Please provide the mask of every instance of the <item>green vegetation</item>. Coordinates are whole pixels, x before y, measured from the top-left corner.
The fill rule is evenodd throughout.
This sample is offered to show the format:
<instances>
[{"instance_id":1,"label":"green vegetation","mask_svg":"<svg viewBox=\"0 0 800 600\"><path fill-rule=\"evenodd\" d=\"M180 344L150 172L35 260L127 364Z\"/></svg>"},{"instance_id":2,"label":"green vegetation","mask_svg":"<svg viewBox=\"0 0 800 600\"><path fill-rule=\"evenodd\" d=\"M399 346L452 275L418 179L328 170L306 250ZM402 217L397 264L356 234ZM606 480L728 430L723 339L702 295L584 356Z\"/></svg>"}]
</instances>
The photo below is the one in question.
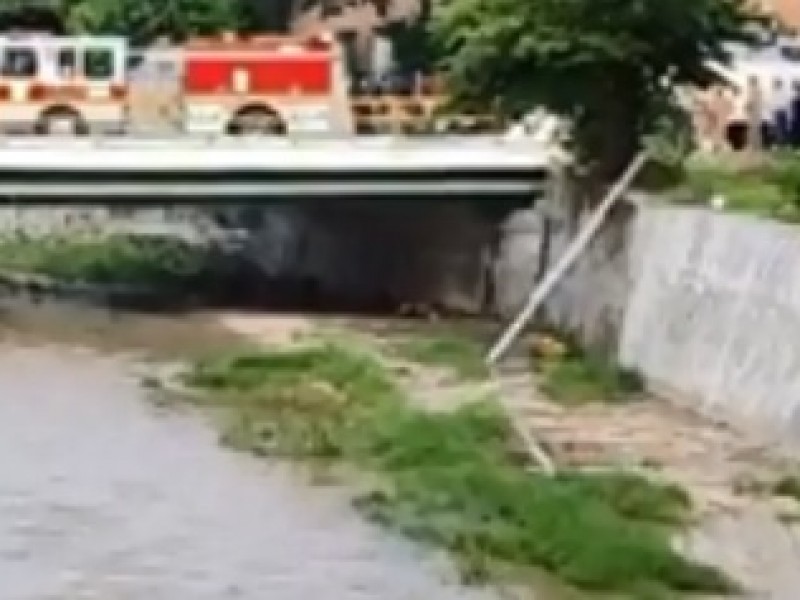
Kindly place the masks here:
<instances>
[{"instance_id":1,"label":"green vegetation","mask_svg":"<svg viewBox=\"0 0 800 600\"><path fill-rule=\"evenodd\" d=\"M601 354L582 350L573 342L567 338L562 342L553 342L560 345L562 352L553 356L535 355L533 367L541 377L541 390L552 400L561 404L575 406L593 403L624 403L636 400L644 389L644 382L640 374L633 370L621 367Z\"/></svg>"},{"instance_id":2,"label":"green vegetation","mask_svg":"<svg viewBox=\"0 0 800 600\"><path fill-rule=\"evenodd\" d=\"M225 437L235 447L263 454L346 464L376 478L376 486L355 503L369 517L415 538L449 549L469 577L486 577L508 569L544 568L573 585L592 590L618 591L639 597L674 596L677 592L729 590L732 586L718 571L683 558L670 547L668 526L683 522L689 510L689 499L679 490L627 474L564 473L554 478L531 472L521 463L509 422L492 403L472 403L449 413L428 413L412 406L376 357L329 343L285 350L225 356L197 363L186 376L186 383L207 391L203 400L231 418Z\"/></svg>"},{"instance_id":3,"label":"green vegetation","mask_svg":"<svg viewBox=\"0 0 800 600\"><path fill-rule=\"evenodd\" d=\"M589 182L604 183L615 178L642 144L644 136L661 129L665 117L674 114L677 87L703 85L717 78L709 69L708 60L727 61L726 44L733 42L753 43L757 27L767 25L767 20L753 13L753 4L747 0L694 0L690 2L607 0L538 0L532 3L515 0L445 0L435 4L431 30L454 92L463 103L478 104L510 114L523 113L540 106L570 122L577 158L590 170Z\"/></svg>"},{"instance_id":4,"label":"green vegetation","mask_svg":"<svg viewBox=\"0 0 800 600\"><path fill-rule=\"evenodd\" d=\"M305 11L326 10L326 0L85 0L57 0L58 11L71 32L82 33L123 34L138 43L144 43L160 36L181 39L193 34L214 34L224 30L285 32L292 30L293 21ZM419 21L392 22L386 29L398 42L397 55L401 65L411 68L430 67L429 54L425 49L429 39L422 25L429 11L430 0L422 0ZM363 4L374 3L378 0L359 0Z\"/></svg>"},{"instance_id":5,"label":"green vegetation","mask_svg":"<svg viewBox=\"0 0 800 600\"><path fill-rule=\"evenodd\" d=\"M689 194L687 200L692 201L708 202L713 196L720 195L726 199L725 210L751 214L793 222L800 222L800 157L793 153L783 153L768 156L757 165L744 168L719 162L697 161L689 164L686 170L686 184Z\"/></svg>"},{"instance_id":6,"label":"green vegetation","mask_svg":"<svg viewBox=\"0 0 800 600\"><path fill-rule=\"evenodd\" d=\"M451 333L431 336L417 336L397 344L394 349L401 355L406 358L425 365L445 367L450 369L461 378L469 380L485 378L490 373L484 360L482 349L474 340L462 335Z\"/></svg>"},{"instance_id":7,"label":"green vegetation","mask_svg":"<svg viewBox=\"0 0 800 600\"><path fill-rule=\"evenodd\" d=\"M624 403L635 399L643 390L643 383L637 373L617 366L600 357L590 355L572 356L539 366L543 376L542 389L553 401L568 405L580 405L592 403Z\"/></svg>"},{"instance_id":8,"label":"green vegetation","mask_svg":"<svg viewBox=\"0 0 800 600\"><path fill-rule=\"evenodd\" d=\"M83 240L67 238L27 239L8 239L0 241L0 270L42 274L70 283L129 284L164 286L196 282L208 273L210 256L207 250L191 246L175 240L147 238L141 239L124 236L113 236L97 240Z\"/></svg>"},{"instance_id":9,"label":"green vegetation","mask_svg":"<svg viewBox=\"0 0 800 600\"><path fill-rule=\"evenodd\" d=\"M237 30L247 24L249 3L233 0L171 0L167 2L160 0L62 0L59 11L70 31L77 33L96 33L125 35L136 43L147 42L164 35L179 39L192 34L212 34L224 30Z\"/></svg>"},{"instance_id":10,"label":"green vegetation","mask_svg":"<svg viewBox=\"0 0 800 600\"><path fill-rule=\"evenodd\" d=\"M794 475L786 475L778 480L774 485L772 490L775 495L794 499L800 502L800 476Z\"/></svg>"}]
</instances>

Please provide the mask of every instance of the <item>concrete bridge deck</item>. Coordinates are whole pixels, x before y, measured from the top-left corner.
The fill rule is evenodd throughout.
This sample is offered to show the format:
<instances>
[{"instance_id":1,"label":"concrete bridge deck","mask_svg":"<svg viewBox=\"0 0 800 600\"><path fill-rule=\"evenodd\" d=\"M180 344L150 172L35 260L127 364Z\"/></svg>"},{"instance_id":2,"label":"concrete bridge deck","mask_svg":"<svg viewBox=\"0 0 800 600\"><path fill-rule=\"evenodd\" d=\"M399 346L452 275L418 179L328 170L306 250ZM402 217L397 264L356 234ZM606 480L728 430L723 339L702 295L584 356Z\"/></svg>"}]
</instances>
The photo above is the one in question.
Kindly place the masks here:
<instances>
[{"instance_id":1,"label":"concrete bridge deck","mask_svg":"<svg viewBox=\"0 0 800 600\"><path fill-rule=\"evenodd\" d=\"M371 137L351 138L253 138L231 137L209 138L72 138L34 137L0 138L0 202L73 201L77 198L95 203L162 198L179 204L211 199L273 201L282 199L358 197L385 198L435 197L440 199L522 197L540 192L549 174L549 158L545 148L530 140L506 140L495 137L462 136L422 138Z\"/></svg>"}]
</instances>

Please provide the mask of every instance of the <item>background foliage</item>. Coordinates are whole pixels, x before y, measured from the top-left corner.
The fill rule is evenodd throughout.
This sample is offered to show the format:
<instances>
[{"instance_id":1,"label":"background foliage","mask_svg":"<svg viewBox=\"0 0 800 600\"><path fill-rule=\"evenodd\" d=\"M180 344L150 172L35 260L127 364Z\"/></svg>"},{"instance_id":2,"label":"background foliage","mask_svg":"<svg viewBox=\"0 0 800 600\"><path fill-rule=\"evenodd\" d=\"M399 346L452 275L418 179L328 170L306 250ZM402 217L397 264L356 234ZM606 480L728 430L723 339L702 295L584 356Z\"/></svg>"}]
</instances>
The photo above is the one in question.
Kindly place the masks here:
<instances>
[{"instance_id":1,"label":"background foliage","mask_svg":"<svg viewBox=\"0 0 800 600\"><path fill-rule=\"evenodd\" d=\"M490 103L507 113L522 113L538 105L566 118L574 125L573 138L579 157L594 167L594 175L604 181L617 175L639 147L643 135L651 131L674 102L675 90L680 85L705 85L715 78L706 66L710 60L727 61L726 44L734 42L752 43L768 21L753 12L747 0L540 0L525 2L514 0L440 0L432 22L432 32L440 47L442 63L458 96L469 102Z\"/></svg>"},{"instance_id":2,"label":"background foliage","mask_svg":"<svg viewBox=\"0 0 800 600\"><path fill-rule=\"evenodd\" d=\"M217 0L64 0L60 8L69 30L76 32L126 34L134 41L144 42L162 35L178 38L194 33L206 34L226 29L238 29L244 25L244 6L241 2Z\"/></svg>"}]
</instances>

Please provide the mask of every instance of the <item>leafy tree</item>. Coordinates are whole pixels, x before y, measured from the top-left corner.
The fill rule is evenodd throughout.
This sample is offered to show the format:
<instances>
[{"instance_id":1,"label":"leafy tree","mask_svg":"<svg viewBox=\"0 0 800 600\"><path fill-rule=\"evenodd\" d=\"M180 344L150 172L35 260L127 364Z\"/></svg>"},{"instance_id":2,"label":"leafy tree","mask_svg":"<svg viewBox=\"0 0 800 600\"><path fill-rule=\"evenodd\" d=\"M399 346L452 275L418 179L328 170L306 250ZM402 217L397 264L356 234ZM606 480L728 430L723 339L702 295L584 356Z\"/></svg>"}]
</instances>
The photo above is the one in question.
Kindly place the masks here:
<instances>
[{"instance_id":1,"label":"leafy tree","mask_svg":"<svg viewBox=\"0 0 800 600\"><path fill-rule=\"evenodd\" d=\"M230 0L63 0L62 9L68 28L74 32L121 34L127 35L132 41L142 43L160 36L167 36L179 39L191 34L208 34L227 29L235 30L243 27L245 11L242 3Z\"/></svg>"},{"instance_id":2,"label":"leafy tree","mask_svg":"<svg viewBox=\"0 0 800 600\"><path fill-rule=\"evenodd\" d=\"M254 28L277 32L285 32L290 30L292 18L298 9L298 0L242 0L246 21Z\"/></svg>"},{"instance_id":3,"label":"leafy tree","mask_svg":"<svg viewBox=\"0 0 800 600\"><path fill-rule=\"evenodd\" d=\"M0 31L6 31L10 29L20 29L46 31L56 34L64 33L63 23L58 13L59 4L58 0L0 0Z\"/></svg>"},{"instance_id":4,"label":"leafy tree","mask_svg":"<svg viewBox=\"0 0 800 600\"><path fill-rule=\"evenodd\" d=\"M751 10L752 2L739 0L440 0L431 23L431 32L441 48L445 69L458 99L495 106L509 114L521 113L538 105L567 118L572 125L572 139L578 162L588 167L590 182L603 185L618 175L638 149L645 134L650 133L670 110L678 85L705 85L715 78L707 66L709 60L727 61L727 43L753 43L768 21Z\"/></svg>"},{"instance_id":5,"label":"leafy tree","mask_svg":"<svg viewBox=\"0 0 800 600\"><path fill-rule=\"evenodd\" d=\"M422 72L430 71L435 65L435 49L428 31L428 26L432 10L432 0L419 0L419 11L415 18L404 20L391 21L382 26L382 32L390 38L394 46L394 57L398 70L405 73Z\"/></svg>"}]
</instances>

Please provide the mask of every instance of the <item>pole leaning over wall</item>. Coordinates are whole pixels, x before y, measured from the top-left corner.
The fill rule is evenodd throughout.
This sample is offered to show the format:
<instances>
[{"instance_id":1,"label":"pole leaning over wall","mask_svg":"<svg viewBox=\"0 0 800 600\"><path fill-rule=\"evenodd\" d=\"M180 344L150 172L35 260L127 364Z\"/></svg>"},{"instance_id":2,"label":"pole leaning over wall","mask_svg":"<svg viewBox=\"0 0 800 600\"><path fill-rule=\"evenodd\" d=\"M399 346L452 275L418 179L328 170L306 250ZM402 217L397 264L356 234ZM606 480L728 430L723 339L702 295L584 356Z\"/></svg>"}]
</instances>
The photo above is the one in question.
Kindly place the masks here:
<instances>
[{"instance_id":1,"label":"pole leaning over wall","mask_svg":"<svg viewBox=\"0 0 800 600\"><path fill-rule=\"evenodd\" d=\"M633 160L590 217L585 226L574 239L556 265L546 273L543 279L534 286L523 308L490 349L485 359L488 364L493 365L505 354L532 318L536 311L586 248L603 223L612 207L627 190L648 160L649 156L646 151L641 151Z\"/></svg>"}]
</instances>

